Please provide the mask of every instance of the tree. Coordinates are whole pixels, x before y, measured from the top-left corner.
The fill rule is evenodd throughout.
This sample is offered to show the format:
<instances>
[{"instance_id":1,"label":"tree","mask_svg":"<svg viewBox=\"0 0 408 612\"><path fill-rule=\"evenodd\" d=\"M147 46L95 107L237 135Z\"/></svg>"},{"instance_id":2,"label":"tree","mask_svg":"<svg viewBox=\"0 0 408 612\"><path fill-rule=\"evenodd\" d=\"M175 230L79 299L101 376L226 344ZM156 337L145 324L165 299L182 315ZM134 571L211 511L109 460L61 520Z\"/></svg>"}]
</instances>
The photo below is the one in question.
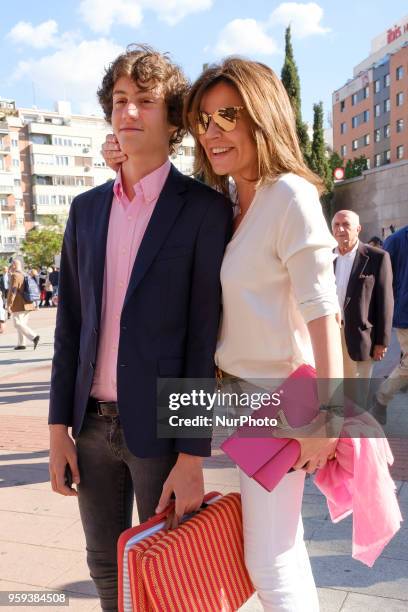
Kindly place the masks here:
<instances>
[{"instance_id":1,"label":"tree","mask_svg":"<svg viewBox=\"0 0 408 612\"><path fill-rule=\"evenodd\" d=\"M300 146L305 160L308 161L310 154L310 141L308 135L306 124L302 121L301 108L300 81L296 64L294 58L293 49L291 39L291 30L289 25L285 32L285 58L281 73L281 79L290 99L295 116L296 122L296 128Z\"/></svg>"},{"instance_id":2,"label":"tree","mask_svg":"<svg viewBox=\"0 0 408 612\"><path fill-rule=\"evenodd\" d=\"M331 193L333 186L333 180L332 171L326 153L326 147L324 139L323 120L323 102L313 105L314 114L313 129L313 139L311 149L310 161L309 165L312 170L321 177L324 182L326 188L326 192Z\"/></svg>"},{"instance_id":3,"label":"tree","mask_svg":"<svg viewBox=\"0 0 408 612\"><path fill-rule=\"evenodd\" d=\"M39 268L43 266L49 266L53 265L55 255L60 253L62 245L63 235L61 232L48 229L31 229L27 234L21 245L21 250L24 255L25 263L28 267Z\"/></svg>"},{"instance_id":4,"label":"tree","mask_svg":"<svg viewBox=\"0 0 408 612\"><path fill-rule=\"evenodd\" d=\"M333 152L330 157L329 159L329 163L332 173L333 173L336 168L343 168L344 166L344 161L342 157L336 152Z\"/></svg>"},{"instance_id":5,"label":"tree","mask_svg":"<svg viewBox=\"0 0 408 612\"><path fill-rule=\"evenodd\" d=\"M348 160L345 167L345 179L354 178L361 175L363 171L367 170L367 159L364 154L352 160Z\"/></svg>"}]
</instances>

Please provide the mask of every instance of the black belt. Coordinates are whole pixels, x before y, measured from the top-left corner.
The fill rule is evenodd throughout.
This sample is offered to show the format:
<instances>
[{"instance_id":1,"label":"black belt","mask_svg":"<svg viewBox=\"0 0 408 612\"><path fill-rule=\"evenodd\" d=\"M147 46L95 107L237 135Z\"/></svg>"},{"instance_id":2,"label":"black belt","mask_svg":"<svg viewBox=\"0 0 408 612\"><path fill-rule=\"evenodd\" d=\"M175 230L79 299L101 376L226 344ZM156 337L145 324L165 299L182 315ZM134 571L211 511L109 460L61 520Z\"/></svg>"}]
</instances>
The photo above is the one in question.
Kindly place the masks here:
<instances>
[{"instance_id":1,"label":"black belt","mask_svg":"<svg viewBox=\"0 0 408 612\"><path fill-rule=\"evenodd\" d=\"M93 397L89 397L87 408L87 412L99 414L97 415L102 416L107 416L112 417L119 416L118 406L117 402L112 402L100 401Z\"/></svg>"}]
</instances>

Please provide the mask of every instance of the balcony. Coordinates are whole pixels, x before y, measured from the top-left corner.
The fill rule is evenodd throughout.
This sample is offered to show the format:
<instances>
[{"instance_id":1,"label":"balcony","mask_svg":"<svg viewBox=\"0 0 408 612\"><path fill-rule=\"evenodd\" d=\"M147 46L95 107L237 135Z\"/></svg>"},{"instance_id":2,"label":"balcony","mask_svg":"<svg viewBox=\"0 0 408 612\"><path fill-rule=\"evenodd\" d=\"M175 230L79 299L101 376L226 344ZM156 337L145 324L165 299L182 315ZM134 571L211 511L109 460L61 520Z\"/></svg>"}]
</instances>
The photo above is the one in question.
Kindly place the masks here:
<instances>
[{"instance_id":1,"label":"balcony","mask_svg":"<svg viewBox=\"0 0 408 612\"><path fill-rule=\"evenodd\" d=\"M0 204L0 208L1 212L10 213L15 213L16 211L15 202L11 203L12 204L8 203L2 202Z\"/></svg>"},{"instance_id":2,"label":"balcony","mask_svg":"<svg viewBox=\"0 0 408 612\"><path fill-rule=\"evenodd\" d=\"M8 195L13 193L14 187L14 178L13 173L8 171L0 170L0 194L6 194Z\"/></svg>"},{"instance_id":3,"label":"balcony","mask_svg":"<svg viewBox=\"0 0 408 612\"><path fill-rule=\"evenodd\" d=\"M14 231L11 232L10 230L2 231L0 228L0 253L13 253L18 250L20 244L20 240Z\"/></svg>"},{"instance_id":4,"label":"balcony","mask_svg":"<svg viewBox=\"0 0 408 612\"><path fill-rule=\"evenodd\" d=\"M0 140L0 155L7 155L10 153L11 149L12 148L8 145L4 145Z\"/></svg>"}]
</instances>

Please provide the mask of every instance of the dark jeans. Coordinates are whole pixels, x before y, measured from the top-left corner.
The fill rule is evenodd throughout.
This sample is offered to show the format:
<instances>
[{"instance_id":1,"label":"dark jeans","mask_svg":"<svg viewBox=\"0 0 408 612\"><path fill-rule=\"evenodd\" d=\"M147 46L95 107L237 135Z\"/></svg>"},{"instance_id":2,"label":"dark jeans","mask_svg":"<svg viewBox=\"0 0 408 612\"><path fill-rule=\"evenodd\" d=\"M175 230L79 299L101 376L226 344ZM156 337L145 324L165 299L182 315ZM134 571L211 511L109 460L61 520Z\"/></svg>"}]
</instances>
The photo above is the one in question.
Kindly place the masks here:
<instances>
[{"instance_id":1,"label":"dark jeans","mask_svg":"<svg viewBox=\"0 0 408 612\"><path fill-rule=\"evenodd\" d=\"M83 427L76 441L81 482L78 488L78 498L81 517L86 539L87 562L101 601L102 611L117 612L117 540L122 531L131 526L134 492L140 523L153 516L162 491L162 487L177 458L177 453L170 456L147 458L138 458L129 451L126 445L118 417L105 417L87 413Z\"/></svg>"}]
</instances>

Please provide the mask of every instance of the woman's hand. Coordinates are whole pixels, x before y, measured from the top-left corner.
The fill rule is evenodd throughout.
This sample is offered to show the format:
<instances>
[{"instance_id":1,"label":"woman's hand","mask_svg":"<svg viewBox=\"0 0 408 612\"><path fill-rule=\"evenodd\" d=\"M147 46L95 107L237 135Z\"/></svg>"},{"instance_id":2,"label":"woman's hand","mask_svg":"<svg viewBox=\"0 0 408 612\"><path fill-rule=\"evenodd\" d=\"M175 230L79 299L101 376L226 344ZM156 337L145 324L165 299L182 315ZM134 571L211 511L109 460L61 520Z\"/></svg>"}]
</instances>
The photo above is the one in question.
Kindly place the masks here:
<instances>
[{"instance_id":1,"label":"woman's hand","mask_svg":"<svg viewBox=\"0 0 408 612\"><path fill-rule=\"evenodd\" d=\"M293 467L295 469L304 469L307 473L311 474L325 466L327 461L333 459L335 456L335 451L339 438L321 438L309 437L307 438L301 438L297 439L301 447L301 453L299 459Z\"/></svg>"},{"instance_id":2,"label":"woman's hand","mask_svg":"<svg viewBox=\"0 0 408 612\"><path fill-rule=\"evenodd\" d=\"M110 168L116 172L118 171L122 163L128 159L126 154L121 151L119 143L114 134L107 134L105 142L102 146L101 152L104 159L106 163Z\"/></svg>"}]
</instances>

